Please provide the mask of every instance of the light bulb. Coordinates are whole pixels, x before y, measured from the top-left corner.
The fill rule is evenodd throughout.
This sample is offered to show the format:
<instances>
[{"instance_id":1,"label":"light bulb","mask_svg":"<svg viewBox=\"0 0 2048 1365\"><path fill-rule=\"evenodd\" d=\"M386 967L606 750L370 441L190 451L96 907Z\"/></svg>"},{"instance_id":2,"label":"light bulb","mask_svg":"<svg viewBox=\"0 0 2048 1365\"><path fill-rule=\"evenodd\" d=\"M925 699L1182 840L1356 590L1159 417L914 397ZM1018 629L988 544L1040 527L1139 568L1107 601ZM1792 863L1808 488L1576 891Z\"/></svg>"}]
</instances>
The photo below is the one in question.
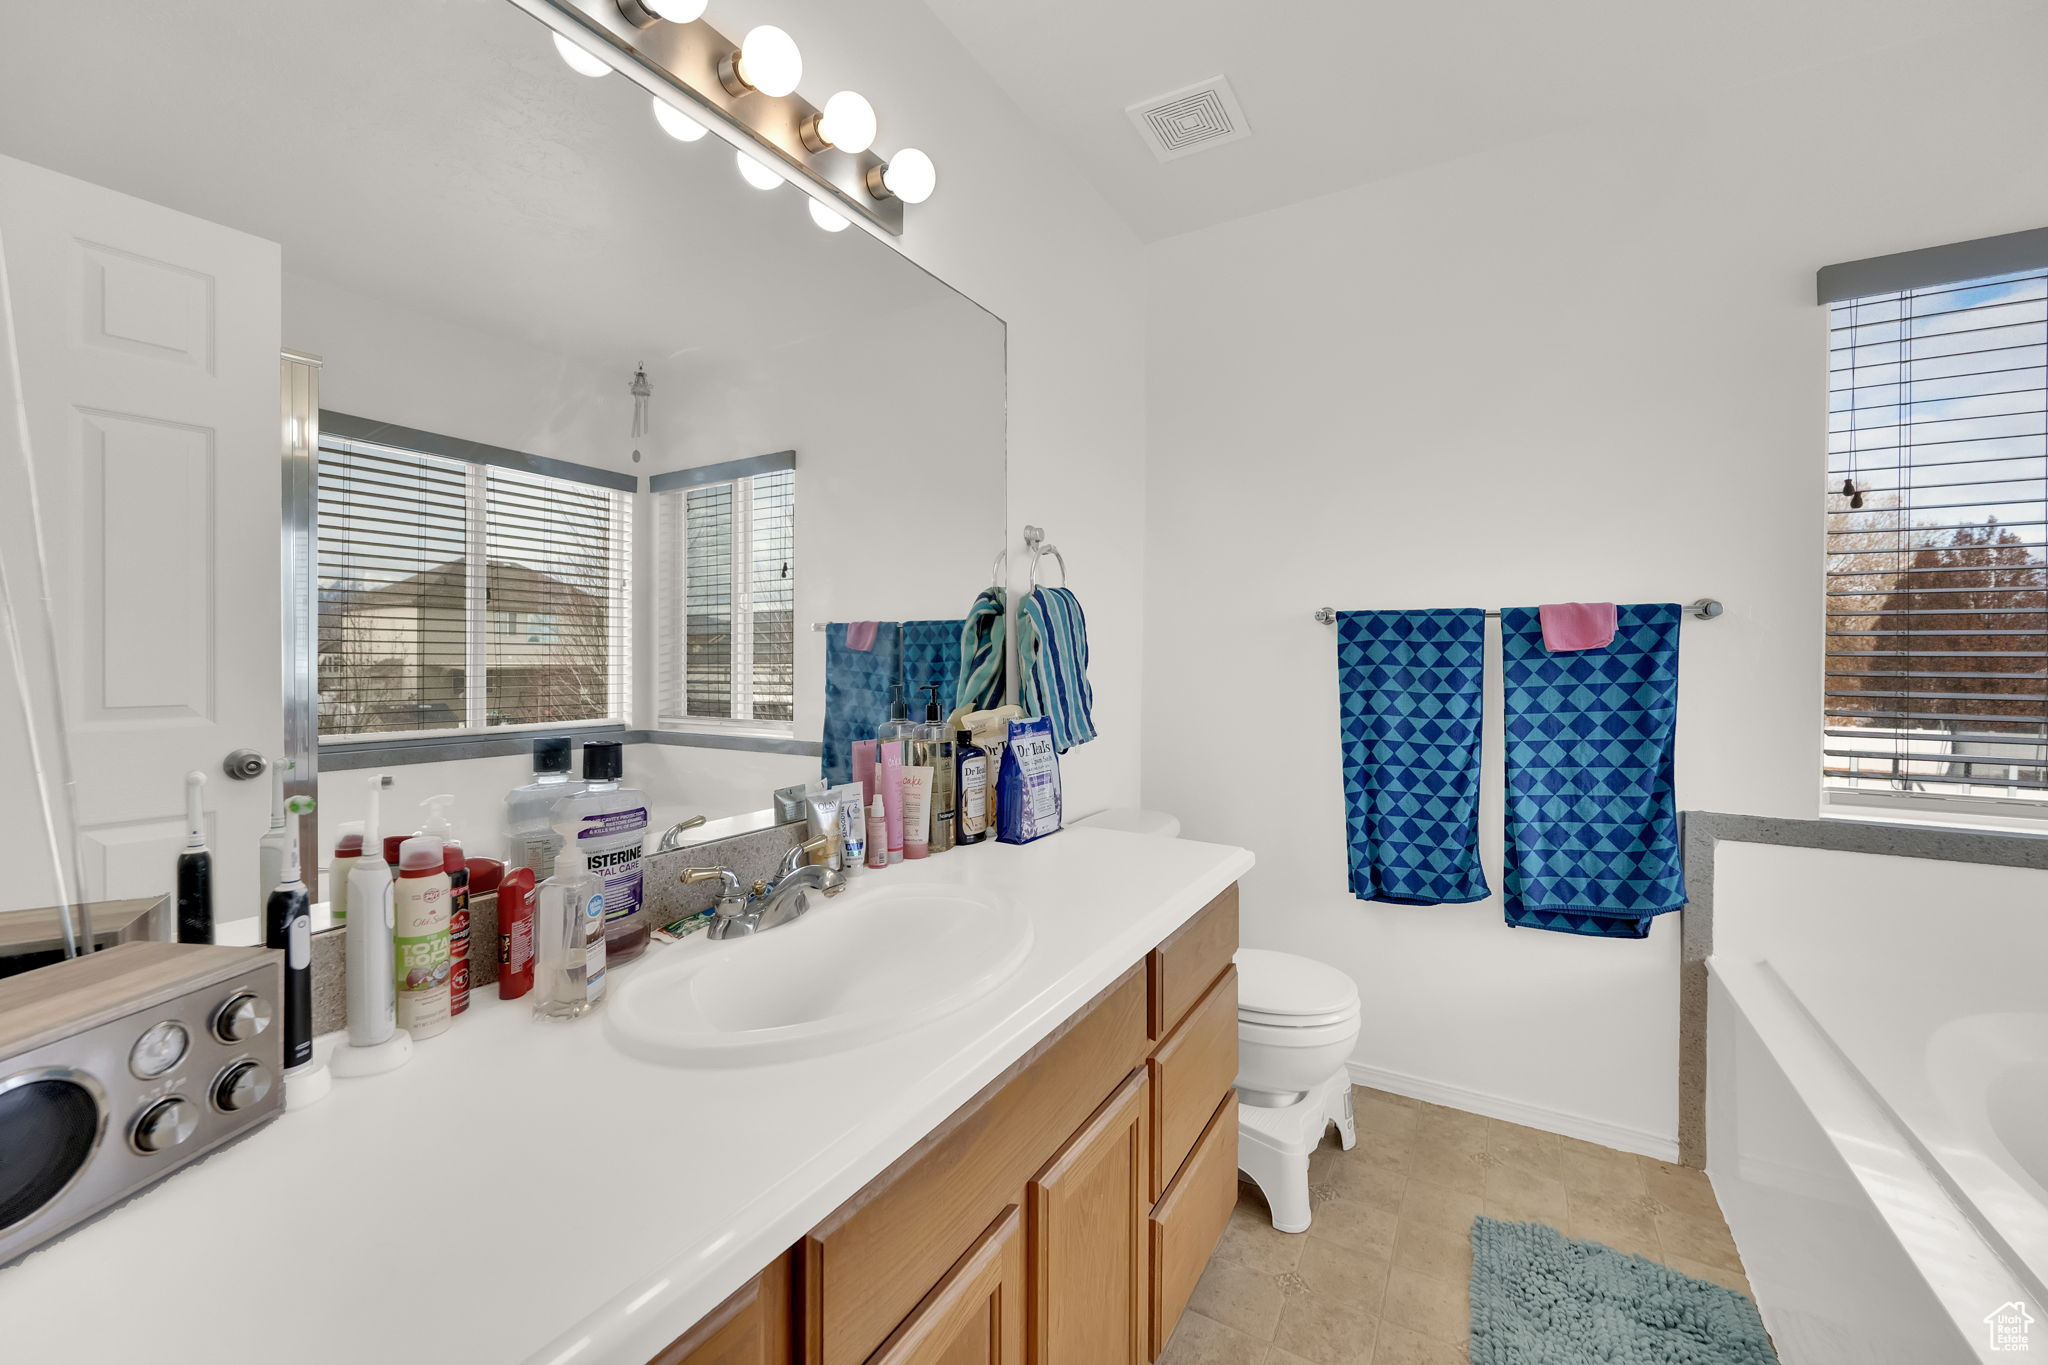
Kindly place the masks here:
<instances>
[{"instance_id":1,"label":"light bulb","mask_svg":"<svg viewBox=\"0 0 2048 1365\"><path fill-rule=\"evenodd\" d=\"M653 97L652 104L655 117L661 129L671 137L684 142L695 142L708 132L704 125L658 97Z\"/></svg>"},{"instance_id":2,"label":"light bulb","mask_svg":"<svg viewBox=\"0 0 2048 1365\"><path fill-rule=\"evenodd\" d=\"M739 171L745 181L756 189L765 190L774 189L783 183L783 177L774 169L744 150L737 150L735 156Z\"/></svg>"},{"instance_id":3,"label":"light bulb","mask_svg":"<svg viewBox=\"0 0 2048 1365\"><path fill-rule=\"evenodd\" d=\"M693 22L702 16L707 8L708 0L638 0L639 4L662 20L675 23Z\"/></svg>"},{"instance_id":4,"label":"light bulb","mask_svg":"<svg viewBox=\"0 0 2048 1365\"><path fill-rule=\"evenodd\" d=\"M934 192L936 180L935 166L928 155L916 148L905 148L889 159L882 177L884 187L897 198L908 204L919 204L927 200Z\"/></svg>"},{"instance_id":5,"label":"light bulb","mask_svg":"<svg viewBox=\"0 0 2048 1365\"><path fill-rule=\"evenodd\" d=\"M849 220L816 198L809 198L808 203L810 216L815 225L829 233L837 233L850 226Z\"/></svg>"},{"instance_id":6,"label":"light bulb","mask_svg":"<svg viewBox=\"0 0 2048 1365\"><path fill-rule=\"evenodd\" d=\"M782 29L767 24L749 30L742 43L736 66L737 75L744 84L765 94L776 97L786 96L795 90L802 76L801 54L794 40Z\"/></svg>"},{"instance_id":7,"label":"light bulb","mask_svg":"<svg viewBox=\"0 0 2048 1365\"><path fill-rule=\"evenodd\" d=\"M876 114L870 102L858 93L850 91L839 91L827 100L817 125L817 134L824 143L850 153L860 153L869 149L875 140L877 129Z\"/></svg>"},{"instance_id":8,"label":"light bulb","mask_svg":"<svg viewBox=\"0 0 2048 1365\"><path fill-rule=\"evenodd\" d=\"M562 60L576 73L589 77L599 77L609 74L612 69L610 65L595 55L570 40L561 33L554 33L553 43Z\"/></svg>"}]
</instances>

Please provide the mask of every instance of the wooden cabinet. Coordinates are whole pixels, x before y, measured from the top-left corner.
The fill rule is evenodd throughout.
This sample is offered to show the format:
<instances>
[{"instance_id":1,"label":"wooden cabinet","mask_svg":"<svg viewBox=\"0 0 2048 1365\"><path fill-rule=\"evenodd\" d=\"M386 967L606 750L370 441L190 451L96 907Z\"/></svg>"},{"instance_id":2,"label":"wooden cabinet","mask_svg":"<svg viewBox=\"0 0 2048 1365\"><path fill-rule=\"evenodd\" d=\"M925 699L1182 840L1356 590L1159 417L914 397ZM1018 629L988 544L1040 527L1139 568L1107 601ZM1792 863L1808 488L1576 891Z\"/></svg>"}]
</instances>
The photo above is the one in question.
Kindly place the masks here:
<instances>
[{"instance_id":1,"label":"wooden cabinet","mask_svg":"<svg viewBox=\"0 0 2048 1365\"><path fill-rule=\"evenodd\" d=\"M1149 1085L1145 1072L1137 1071L1030 1183L1027 1199L1029 1294L1027 1353L1031 1365L1146 1365L1148 1337Z\"/></svg>"},{"instance_id":2,"label":"wooden cabinet","mask_svg":"<svg viewBox=\"0 0 2048 1365\"><path fill-rule=\"evenodd\" d=\"M792 1254L786 1253L652 1360L651 1365L791 1365L794 1347L792 1285Z\"/></svg>"},{"instance_id":3,"label":"wooden cabinet","mask_svg":"<svg viewBox=\"0 0 2048 1365\"><path fill-rule=\"evenodd\" d=\"M1150 1218L1151 1303L1150 1355L1154 1358L1164 1349L1227 1223L1236 1200L1237 1109L1234 1094L1219 1104L1183 1167Z\"/></svg>"},{"instance_id":4,"label":"wooden cabinet","mask_svg":"<svg viewBox=\"0 0 2048 1365\"><path fill-rule=\"evenodd\" d=\"M859 1365L1006 1205L1022 1203L1027 1183L1145 1058L1145 973L1134 968L816 1228L799 1248L805 1303L805 1365Z\"/></svg>"},{"instance_id":5,"label":"wooden cabinet","mask_svg":"<svg viewBox=\"0 0 2048 1365\"><path fill-rule=\"evenodd\" d=\"M1025 1247L1018 1207L1011 1206L994 1222L871 1357L867 1365L1024 1365Z\"/></svg>"},{"instance_id":6,"label":"wooden cabinet","mask_svg":"<svg viewBox=\"0 0 2048 1365\"><path fill-rule=\"evenodd\" d=\"M1237 1069L1237 1000L1235 967L1228 967L1149 1059L1153 1112L1150 1196L1156 1200L1164 1194L1208 1124L1220 1096L1230 1092Z\"/></svg>"},{"instance_id":7,"label":"wooden cabinet","mask_svg":"<svg viewBox=\"0 0 2048 1365\"><path fill-rule=\"evenodd\" d=\"M1231 963L1239 945L1239 912L1237 887L1231 886L1151 952L1147 960L1150 999L1149 1036L1155 1043L1164 1039Z\"/></svg>"}]
</instances>

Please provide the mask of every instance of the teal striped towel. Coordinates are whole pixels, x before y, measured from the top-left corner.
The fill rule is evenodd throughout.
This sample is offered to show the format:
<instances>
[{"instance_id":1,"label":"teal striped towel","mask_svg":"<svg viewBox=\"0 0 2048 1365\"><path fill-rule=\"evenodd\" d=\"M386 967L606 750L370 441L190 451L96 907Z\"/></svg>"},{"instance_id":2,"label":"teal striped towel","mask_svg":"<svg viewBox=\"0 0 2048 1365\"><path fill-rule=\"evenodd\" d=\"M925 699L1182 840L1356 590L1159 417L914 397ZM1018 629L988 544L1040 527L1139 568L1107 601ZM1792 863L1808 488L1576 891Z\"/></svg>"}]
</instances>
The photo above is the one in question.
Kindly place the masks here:
<instances>
[{"instance_id":1,"label":"teal striped towel","mask_svg":"<svg viewBox=\"0 0 2048 1365\"><path fill-rule=\"evenodd\" d=\"M1092 691L1086 677L1088 654L1085 615L1076 597L1068 588L1034 588L1023 601L1018 622L1018 657L1023 686L1021 701L1028 715L1044 716L1051 724L1056 750L1061 754L1096 737L1092 716Z\"/></svg>"},{"instance_id":2,"label":"teal striped towel","mask_svg":"<svg viewBox=\"0 0 2048 1365\"><path fill-rule=\"evenodd\" d=\"M977 597L961 625L959 644L959 674L955 691L955 708L969 712L992 709L1005 703L1006 594L1003 588L991 586Z\"/></svg>"}]
</instances>

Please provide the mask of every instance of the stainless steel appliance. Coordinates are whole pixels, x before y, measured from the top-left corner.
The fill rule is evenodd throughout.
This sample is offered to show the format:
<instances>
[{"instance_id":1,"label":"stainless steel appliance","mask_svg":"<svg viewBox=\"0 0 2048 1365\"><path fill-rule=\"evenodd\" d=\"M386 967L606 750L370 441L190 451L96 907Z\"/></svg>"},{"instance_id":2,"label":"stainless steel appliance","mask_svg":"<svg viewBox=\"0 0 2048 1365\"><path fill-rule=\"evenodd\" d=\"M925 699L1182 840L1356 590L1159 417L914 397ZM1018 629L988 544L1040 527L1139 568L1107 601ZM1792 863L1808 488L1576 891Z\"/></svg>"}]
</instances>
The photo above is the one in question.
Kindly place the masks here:
<instances>
[{"instance_id":1,"label":"stainless steel appliance","mask_svg":"<svg viewBox=\"0 0 2048 1365\"><path fill-rule=\"evenodd\" d=\"M282 990L281 955L270 949L133 942L0 981L0 1265L10 1261L170 1172L273 1118L282 1108L280 1029L273 1026Z\"/></svg>"}]
</instances>

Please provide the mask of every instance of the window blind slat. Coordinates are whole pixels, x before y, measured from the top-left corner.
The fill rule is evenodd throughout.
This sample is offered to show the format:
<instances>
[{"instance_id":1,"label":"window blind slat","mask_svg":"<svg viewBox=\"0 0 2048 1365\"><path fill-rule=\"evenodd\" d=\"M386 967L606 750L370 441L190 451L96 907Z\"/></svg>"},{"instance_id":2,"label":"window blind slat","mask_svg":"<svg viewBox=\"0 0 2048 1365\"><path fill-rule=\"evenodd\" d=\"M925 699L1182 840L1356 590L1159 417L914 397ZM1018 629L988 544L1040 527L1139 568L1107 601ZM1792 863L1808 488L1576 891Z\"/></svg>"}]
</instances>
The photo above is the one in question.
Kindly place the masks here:
<instances>
[{"instance_id":1,"label":"window blind slat","mask_svg":"<svg viewBox=\"0 0 2048 1365\"><path fill-rule=\"evenodd\" d=\"M316 505L320 601L320 725L322 736L446 732L514 725L556 724L623 718L629 665L630 504L625 494L516 470L337 440L320 451Z\"/></svg>"},{"instance_id":2,"label":"window blind slat","mask_svg":"<svg viewBox=\"0 0 2048 1365\"><path fill-rule=\"evenodd\" d=\"M659 710L664 723L723 721L787 731L794 720L795 654L794 469L782 468L724 481L681 484L657 493L659 664L657 683Z\"/></svg>"},{"instance_id":3,"label":"window blind slat","mask_svg":"<svg viewBox=\"0 0 2048 1365\"><path fill-rule=\"evenodd\" d=\"M2048 799L2048 534L2048 300L2048 270L1845 300L1831 304L1823 782L1830 787L1919 792L2034 804ZM1859 510L1841 490L1845 479L1862 498Z\"/></svg>"}]
</instances>

